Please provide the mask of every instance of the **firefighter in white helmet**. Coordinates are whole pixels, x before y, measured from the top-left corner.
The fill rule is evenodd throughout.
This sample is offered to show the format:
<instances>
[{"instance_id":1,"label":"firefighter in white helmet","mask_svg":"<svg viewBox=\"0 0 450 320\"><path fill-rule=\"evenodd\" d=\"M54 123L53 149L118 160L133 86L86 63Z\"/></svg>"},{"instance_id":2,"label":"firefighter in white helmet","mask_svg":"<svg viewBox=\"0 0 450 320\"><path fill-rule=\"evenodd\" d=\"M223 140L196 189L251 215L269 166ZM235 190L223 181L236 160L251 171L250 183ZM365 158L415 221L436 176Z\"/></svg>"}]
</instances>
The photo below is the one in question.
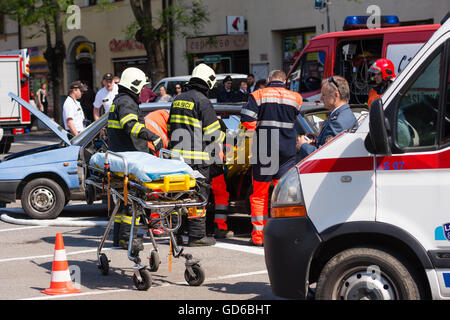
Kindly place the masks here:
<instances>
[{"instance_id":1,"label":"firefighter in white helmet","mask_svg":"<svg viewBox=\"0 0 450 320\"><path fill-rule=\"evenodd\" d=\"M209 195L210 169L211 165L219 159L221 151L221 145L225 137L215 111L208 97L208 92L213 88L216 81L215 71L205 64L201 64L194 68L194 69L186 91L176 96L171 106L170 115L168 122L169 149L181 154L186 162L195 170L199 171L205 178L202 186L201 179L197 179L201 186L200 191L207 200ZM197 217L190 217L187 223L184 219L180 232L187 227L189 238L188 246L207 246L215 244L215 238L206 237L206 212L205 208L197 207Z\"/></svg>"},{"instance_id":2,"label":"firefighter in white helmet","mask_svg":"<svg viewBox=\"0 0 450 320\"><path fill-rule=\"evenodd\" d=\"M152 142L157 153L163 145L161 138L145 127L143 117L139 111L139 95L144 85L148 84L146 74L138 68L130 67L123 71L119 85L118 95L114 99L111 107L109 111L107 128L108 144L109 150L116 152L135 151L150 152L147 142ZM128 208L123 208L120 213L116 216L114 228L114 245L127 248L131 226L132 217L128 215ZM142 237L134 237L136 241L133 245L133 251L135 255L143 249L143 241Z\"/></svg>"}]
</instances>

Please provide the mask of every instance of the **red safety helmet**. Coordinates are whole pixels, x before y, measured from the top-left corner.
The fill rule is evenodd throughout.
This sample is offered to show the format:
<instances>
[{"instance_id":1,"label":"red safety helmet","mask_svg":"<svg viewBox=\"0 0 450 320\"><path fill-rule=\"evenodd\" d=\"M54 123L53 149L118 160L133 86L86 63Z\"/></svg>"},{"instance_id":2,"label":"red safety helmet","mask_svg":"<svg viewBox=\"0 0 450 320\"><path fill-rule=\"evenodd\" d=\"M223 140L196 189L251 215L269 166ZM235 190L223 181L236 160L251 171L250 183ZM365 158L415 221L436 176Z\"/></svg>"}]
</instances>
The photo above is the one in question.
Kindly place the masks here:
<instances>
[{"instance_id":1,"label":"red safety helmet","mask_svg":"<svg viewBox=\"0 0 450 320\"><path fill-rule=\"evenodd\" d=\"M396 76L395 74L395 70L394 65L391 60L383 58L380 58L382 59L379 59L374 63L372 65L369 69L369 72L374 73L380 73L380 71L382 75L382 79L385 81L394 80Z\"/></svg>"}]
</instances>

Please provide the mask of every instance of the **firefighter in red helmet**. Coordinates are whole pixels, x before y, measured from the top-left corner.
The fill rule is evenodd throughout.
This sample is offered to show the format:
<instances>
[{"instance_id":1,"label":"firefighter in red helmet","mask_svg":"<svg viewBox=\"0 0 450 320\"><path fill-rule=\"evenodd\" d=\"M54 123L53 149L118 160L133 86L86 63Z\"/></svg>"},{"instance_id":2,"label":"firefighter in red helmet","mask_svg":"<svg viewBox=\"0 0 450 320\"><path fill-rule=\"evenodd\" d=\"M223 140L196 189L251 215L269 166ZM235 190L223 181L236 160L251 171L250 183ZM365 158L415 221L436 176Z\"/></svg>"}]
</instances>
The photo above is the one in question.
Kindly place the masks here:
<instances>
[{"instance_id":1,"label":"firefighter in red helmet","mask_svg":"<svg viewBox=\"0 0 450 320\"><path fill-rule=\"evenodd\" d=\"M368 104L369 108L374 100L380 98L384 93L395 78L396 77L394 64L388 59L383 58L377 60L369 69L369 73L372 74L375 82L375 86L371 89L369 93Z\"/></svg>"}]
</instances>

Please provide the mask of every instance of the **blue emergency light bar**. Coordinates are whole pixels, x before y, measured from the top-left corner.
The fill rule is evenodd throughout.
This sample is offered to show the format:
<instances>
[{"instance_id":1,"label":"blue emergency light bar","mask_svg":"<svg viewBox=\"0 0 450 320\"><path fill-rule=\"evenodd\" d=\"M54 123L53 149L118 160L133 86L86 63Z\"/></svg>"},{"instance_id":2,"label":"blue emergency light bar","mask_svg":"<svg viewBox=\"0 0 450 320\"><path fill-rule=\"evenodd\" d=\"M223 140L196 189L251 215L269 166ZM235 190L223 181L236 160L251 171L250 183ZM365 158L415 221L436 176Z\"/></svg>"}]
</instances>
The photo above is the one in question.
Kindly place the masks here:
<instances>
[{"instance_id":1,"label":"blue emergency light bar","mask_svg":"<svg viewBox=\"0 0 450 320\"><path fill-rule=\"evenodd\" d=\"M344 30L359 29L366 29L367 27L367 21L369 18L369 16L347 16L345 20L343 28ZM391 15L387 16L382 16L380 17L380 21L381 27L390 27L399 26L400 21L398 17L394 15Z\"/></svg>"}]
</instances>

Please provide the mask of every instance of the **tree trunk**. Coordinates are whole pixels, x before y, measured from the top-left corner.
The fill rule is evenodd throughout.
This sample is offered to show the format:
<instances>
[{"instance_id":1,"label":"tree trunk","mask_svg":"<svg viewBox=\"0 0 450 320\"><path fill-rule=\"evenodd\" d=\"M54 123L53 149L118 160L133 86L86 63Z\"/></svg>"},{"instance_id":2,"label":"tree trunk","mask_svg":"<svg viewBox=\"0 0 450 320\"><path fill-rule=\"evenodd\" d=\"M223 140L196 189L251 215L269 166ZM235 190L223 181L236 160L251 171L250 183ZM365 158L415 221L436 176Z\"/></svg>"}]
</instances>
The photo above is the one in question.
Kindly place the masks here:
<instances>
[{"instance_id":1,"label":"tree trunk","mask_svg":"<svg viewBox=\"0 0 450 320\"><path fill-rule=\"evenodd\" d=\"M135 39L143 44L146 50L147 56L147 61L145 73L149 76L154 84L155 84L161 79L167 76L167 72L165 64L163 49L161 43L161 39L159 36L159 31L152 26L152 11L151 0L130 0L130 4L134 15L140 26L140 28L135 35Z\"/></svg>"},{"instance_id":2,"label":"tree trunk","mask_svg":"<svg viewBox=\"0 0 450 320\"><path fill-rule=\"evenodd\" d=\"M65 47L63 36L63 30L60 18L59 13L54 14L55 38L55 46L53 47L51 43L51 32L50 27L46 23L47 50L44 52L44 56L48 63L50 71L52 84L53 104L53 115L54 119L57 123L62 124L62 111L61 98L64 94L64 83L63 85L64 77L64 71Z\"/></svg>"},{"instance_id":3,"label":"tree trunk","mask_svg":"<svg viewBox=\"0 0 450 320\"><path fill-rule=\"evenodd\" d=\"M167 72L164 58L163 49L160 41L151 41L146 42L145 46L148 58L147 63L147 73L150 75L153 82L155 84L163 78L167 76Z\"/></svg>"}]
</instances>

